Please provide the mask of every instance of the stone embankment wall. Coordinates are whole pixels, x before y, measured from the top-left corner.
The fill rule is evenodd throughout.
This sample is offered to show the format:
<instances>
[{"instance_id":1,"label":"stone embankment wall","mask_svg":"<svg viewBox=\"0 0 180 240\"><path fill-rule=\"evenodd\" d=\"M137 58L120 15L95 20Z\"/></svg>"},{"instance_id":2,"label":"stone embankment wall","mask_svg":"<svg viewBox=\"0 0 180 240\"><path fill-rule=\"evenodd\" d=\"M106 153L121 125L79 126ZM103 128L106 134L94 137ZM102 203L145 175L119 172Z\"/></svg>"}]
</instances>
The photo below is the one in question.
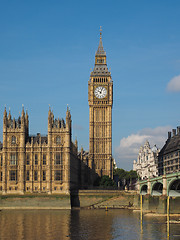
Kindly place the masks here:
<instances>
[{"instance_id":1,"label":"stone embankment wall","mask_svg":"<svg viewBox=\"0 0 180 240\"><path fill-rule=\"evenodd\" d=\"M0 210L3 209L70 209L73 207L83 208L92 209L90 208L97 209L106 208L110 209L125 208L136 210L140 210L140 195L137 195L135 191L104 190L81 190L77 192L73 192L71 195L44 195L40 194L32 195L30 194L26 195L0 195ZM142 200L143 204L143 212L149 212L163 214L167 212L167 196L155 196L145 195ZM175 214L180 214L180 197L170 197L170 213Z\"/></svg>"},{"instance_id":2,"label":"stone embankment wall","mask_svg":"<svg viewBox=\"0 0 180 240\"><path fill-rule=\"evenodd\" d=\"M70 195L44 195L38 194L36 195L0 195L0 210L5 209L71 209Z\"/></svg>"},{"instance_id":3,"label":"stone embankment wall","mask_svg":"<svg viewBox=\"0 0 180 240\"><path fill-rule=\"evenodd\" d=\"M72 207L91 208L99 209L102 208L109 208L113 209L120 208L125 208L137 210L140 210L140 195L137 195L136 191L124 191L114 190L116 191L104 190L82 190L77 193L79 194L74 194L72 197ZM167 211L167 197L165 196L156 196L144 195L146 196L142 196L143 204L142 203L143 208L143 212L150 212L154 213L165 214ZM171 197L170 200L170 213L179 213L180 215L180 197Z\"/></svg>"},{"instance_id":4,"label":"stone embankment wall","mask_svg":"<svg viewBox=\"0 0 180 240\"><path fill-rule=\"evenodd\" d=\"M80 207L83 208L121 208L132 207L135 201L136 200L134 200L137 196L135 191L130 191L128 192L116 190L81 190L78 195L79 197Z\"/></svg>"}]
</instances>

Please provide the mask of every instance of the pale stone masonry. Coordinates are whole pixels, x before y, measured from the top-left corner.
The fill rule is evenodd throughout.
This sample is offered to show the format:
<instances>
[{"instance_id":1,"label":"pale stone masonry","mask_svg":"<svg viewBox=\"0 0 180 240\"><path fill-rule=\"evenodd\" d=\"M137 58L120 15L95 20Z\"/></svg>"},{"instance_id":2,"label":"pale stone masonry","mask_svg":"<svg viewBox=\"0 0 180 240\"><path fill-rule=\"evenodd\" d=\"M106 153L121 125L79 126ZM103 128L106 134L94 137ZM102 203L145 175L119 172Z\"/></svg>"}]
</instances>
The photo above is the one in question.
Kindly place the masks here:
<instances>
[{"instance_id":1,"label":"pale stone masonry","mask_svg":"<svg viewBox=\"0 0 180 240\"><path fill-rule=\"evenodd\" d=\"M101 32L100 33L100 39L98 49L95 56L95 65L90 77L88 84L88 91L89 113L89 166L100 176L107 175L113 179L113 170L112 147L112 116L113 94L113 83L110 72L108 69L106 61L106 53L103 48Z\"/></svg>"},{"instance_id":2,"label":"pale stone masonry","mask_svg":"<svg viewBox=\"0 0 180 240\"><path fill-rule=\"evenodd\" d=\"M139 153L137 159L137 163L135 159L133 163L133 170L136 171L141 179L144 179L158 176L158 167L157 169L158 154L160 151L161 150L157 148L156 145L152 148L151 148L149 143L147 140L144 145L140 147Z\"/></svg>"},{"instance_id":3,"label":"pale stone masonry","mask_svg":"<svg viewBox=\"0 0 180 240\"><path fill-rule=\"evenodd\" d=\"M79 160L77 156L77 141L73 144L71 137L71 115L69 110L67 107L66 116L66 122L62 119L54 119L53 112L49 108L48 119L48 132L47 136L42 136L38 133L37 136L29 136L29 117L27 111L25 115L24 109L22 109L22 115L16 120L12 118L10 112L8 116L7 116L6 108L4 112L3 123L3 147L1 147L0 155L1 159L0 170L0 190L4 194L15 193L24 194L25 192L34 193L60 193L69 194L70 190L78 187L78 180Z\"/></svg>"}]
</instances>

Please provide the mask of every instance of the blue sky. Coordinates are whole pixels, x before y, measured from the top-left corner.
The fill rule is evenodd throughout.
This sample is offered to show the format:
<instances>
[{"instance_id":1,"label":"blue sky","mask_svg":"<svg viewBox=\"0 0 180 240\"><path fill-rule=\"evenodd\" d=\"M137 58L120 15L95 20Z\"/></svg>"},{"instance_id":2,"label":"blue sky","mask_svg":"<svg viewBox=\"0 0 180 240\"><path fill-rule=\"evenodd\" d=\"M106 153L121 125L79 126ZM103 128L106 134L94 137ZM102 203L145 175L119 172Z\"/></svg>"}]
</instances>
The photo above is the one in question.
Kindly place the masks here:
<instances>
[{"instance_id":1,"label":"blue sky","mask_svg":"<svg viewBox=\"0 0 180 240\"><path fill-rule=\"evenodd\" d=\"M164 144L168 131L180 124L180 113L179 109L180 95L180 33L179 29L180 17L180 1L176 0L172 1L168 0L162 1L153 0L149 1L132 0L120 1L51 1L21 1L0 1L0 91L0 138L2 142L2 127L4 106L10 107L12 115L17 118L22 108L22 103L28 109L30 124L30 134L42 133L47 134L48 103L53 107L54 115L65 118L66 107L69 103L73 122L73 140L77 136L79 147L83 146L88 151L89 132L88 83L91 69L94 65L94 59L99 41L99 27L102 26L103 32L103 44L107 54L107 64L111 71L114 84L113 127L113 154L119 167L132 170L132 161L136 158L140 145L149 139L151 146L156 143L159 148Z\"/></svg>"}]
</instances>

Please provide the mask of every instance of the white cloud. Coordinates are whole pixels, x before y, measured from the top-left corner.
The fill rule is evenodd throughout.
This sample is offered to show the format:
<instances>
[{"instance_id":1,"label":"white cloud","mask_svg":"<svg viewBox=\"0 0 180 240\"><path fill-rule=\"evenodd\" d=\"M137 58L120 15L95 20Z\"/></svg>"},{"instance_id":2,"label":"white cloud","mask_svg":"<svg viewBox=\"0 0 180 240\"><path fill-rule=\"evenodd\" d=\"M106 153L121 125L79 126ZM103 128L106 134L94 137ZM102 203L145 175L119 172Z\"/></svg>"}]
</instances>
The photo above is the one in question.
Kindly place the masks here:
<instances>
[{"instance_id":1,"label":"white cloud","mask_svg":"<svg viewBox=\"0 0 180 240\"><path fill-rule=\"evenodd\" d=\"M132 169L133 160L136 160L141 145L144 145L145 141L148 140L152 148L156 143L157 148L162 148L162 147L167 139L167 132L171 130L171 126L160 126L153 129L151 128L147 128L143 129L136 133L130 135L126 138L121 139L120 142L119 146L115 148L115 157L118 167L128 169Z\"/></svg>"},{"instance_id":2,"label":"white cloud","mask_svg":"<svg viewBox=\"0 0 180 240\"><path fill-rule=\"evenodd\" d=\"M167 86L167 90L171 92L180 92L180 75L178 76L177 76L171 79Z\"/></svg>"}]
</instances>

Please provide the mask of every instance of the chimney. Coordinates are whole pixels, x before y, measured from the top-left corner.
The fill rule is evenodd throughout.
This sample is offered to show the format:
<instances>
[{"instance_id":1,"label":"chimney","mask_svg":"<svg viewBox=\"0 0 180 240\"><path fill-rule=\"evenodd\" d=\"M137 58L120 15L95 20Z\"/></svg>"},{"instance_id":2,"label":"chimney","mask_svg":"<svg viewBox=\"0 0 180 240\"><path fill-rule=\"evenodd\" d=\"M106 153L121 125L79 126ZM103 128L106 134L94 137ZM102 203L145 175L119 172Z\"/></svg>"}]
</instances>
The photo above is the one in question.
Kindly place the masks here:
<instances>
[{"instance_id":1,"label":"chimney","mask_svg":"<svg viewBox=\"0 0 180 240\"><path fill-rule=\"evenodd\" d=\"M172 129L173 137L176 136L176 129Z\"/></svg>"},{"instance_id":2,"label":"chimney","mask_svg":"<svg viewBox=\"0 0 180 240\"><path fill-rule=\"evenodd\" d=\"M180 135L180 126L178 126L177 129L177 135Z\"/></svg>"},{"instance_id":3,"label":"chimney","mask_svg":"<svg viewBox=\"0 0 180 240\"><path fill-rule=\"evenodd\" d=\"M171 132L168 132L168 139L172 138L171 137Z\"/></svg>"}]
</instances>

